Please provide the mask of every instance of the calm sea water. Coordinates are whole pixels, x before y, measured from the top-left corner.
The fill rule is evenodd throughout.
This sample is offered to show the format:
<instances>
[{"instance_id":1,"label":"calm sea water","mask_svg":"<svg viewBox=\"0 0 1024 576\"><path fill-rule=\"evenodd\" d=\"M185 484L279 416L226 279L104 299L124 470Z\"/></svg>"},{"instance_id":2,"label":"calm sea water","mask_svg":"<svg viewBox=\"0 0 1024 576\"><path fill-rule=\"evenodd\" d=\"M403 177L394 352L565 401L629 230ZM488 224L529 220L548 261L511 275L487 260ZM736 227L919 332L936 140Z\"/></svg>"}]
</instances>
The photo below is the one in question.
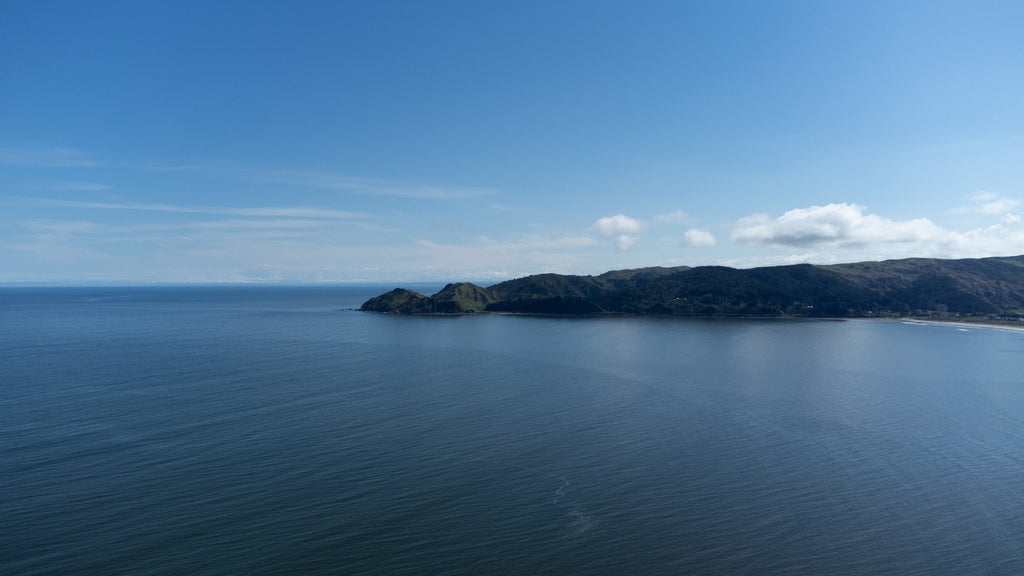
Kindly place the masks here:
<instances>
[{"instance_id":1,"label":"calm sea water","mask_svg":"<svg viewBox=\"0 0 1024 576\"><path fill-rule=\"evenodd\" d=\"M0 574L150 575L211 574L854 574L1024 574L1024 332L866 321L729 321L627 318L587 319L520 317L397 317L349 311L382 288L177 288L1 289L0 307Z\"/></svg>"}]
</instances>

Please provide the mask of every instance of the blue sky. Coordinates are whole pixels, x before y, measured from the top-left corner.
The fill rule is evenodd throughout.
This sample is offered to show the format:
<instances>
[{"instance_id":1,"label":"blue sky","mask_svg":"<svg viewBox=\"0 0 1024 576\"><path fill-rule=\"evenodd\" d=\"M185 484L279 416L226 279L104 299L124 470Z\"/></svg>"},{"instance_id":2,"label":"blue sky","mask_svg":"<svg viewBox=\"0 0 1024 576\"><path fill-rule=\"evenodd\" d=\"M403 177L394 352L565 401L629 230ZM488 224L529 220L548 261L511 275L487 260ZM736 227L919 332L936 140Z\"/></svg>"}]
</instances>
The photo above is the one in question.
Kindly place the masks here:
<instances>
[{"instance_id":1,"label":"blue sky","mask_svg":"<svg viewBox=\"0 0 1024 576\"><path fill-rule=\"evenodd\" d=\"M0 282L204 282L493 281L542 272L589 274L633 266L722 264L743 267L801 262L828 263L915 256L966 257L1024 254L1024 3L916 1L603 2L464 1L352 2L63 2L11 0L0 6Z\"/></svg>"}]
</instances>

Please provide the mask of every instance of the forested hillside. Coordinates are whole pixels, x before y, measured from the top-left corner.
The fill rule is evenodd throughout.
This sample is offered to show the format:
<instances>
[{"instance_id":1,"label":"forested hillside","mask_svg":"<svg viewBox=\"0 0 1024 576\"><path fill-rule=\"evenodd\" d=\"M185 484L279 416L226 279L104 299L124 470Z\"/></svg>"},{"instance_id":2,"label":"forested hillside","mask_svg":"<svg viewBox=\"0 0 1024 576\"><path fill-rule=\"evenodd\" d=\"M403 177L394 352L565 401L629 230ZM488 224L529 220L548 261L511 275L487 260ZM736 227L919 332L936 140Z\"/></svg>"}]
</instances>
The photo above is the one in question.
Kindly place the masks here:
<instances>
[{"instance_id":1,"label":"forested hillside","mask_svg":"<svg viewBox=\"0 0 1024 576\"><path fill-rule=\"evenodd\" d=\"M1024 256L1001 258L948 260L930 259L909 259L822 266L809 264L739 269L716 266L664 268L660 267L613 271L596 276L542 274L506 281L485 288L469 283L450 284L430 298L409 290L399 289L366 301L361 310L405 314L435 314L493 312L574 315L622 315L865 317L909 316L976 317L1024 317Z\"/></svg>"}]
</instances>

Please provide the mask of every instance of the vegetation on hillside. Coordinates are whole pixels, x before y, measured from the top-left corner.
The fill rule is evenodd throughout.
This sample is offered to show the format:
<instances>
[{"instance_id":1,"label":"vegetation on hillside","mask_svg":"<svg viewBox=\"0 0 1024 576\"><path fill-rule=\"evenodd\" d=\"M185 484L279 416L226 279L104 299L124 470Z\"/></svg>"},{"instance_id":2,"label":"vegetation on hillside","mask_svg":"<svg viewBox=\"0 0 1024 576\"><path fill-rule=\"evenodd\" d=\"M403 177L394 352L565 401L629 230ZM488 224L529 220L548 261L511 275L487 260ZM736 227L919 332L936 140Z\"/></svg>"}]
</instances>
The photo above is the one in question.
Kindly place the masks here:
<instances>
[{"instance_id":1,"label":"vegetation on hillside","mask_svg":"<svg viewBox=\"0 0 1024 576\"><path fill-rule=\"evenodd\" d=\"M910 259L822 266L809 264L739 269L717 266L663 268L659 267L612 271L596 276L540 274L502 282L485 288L471 283L450 284L431 297L399 288L365 302L361 310L409 314L458 314L484 312L572 315L598 315L605 314L710 316L894 317L901 316L948 318L1016 318L1024 314L1024 256L964 260Z\"/></svg>"}]
</instances>

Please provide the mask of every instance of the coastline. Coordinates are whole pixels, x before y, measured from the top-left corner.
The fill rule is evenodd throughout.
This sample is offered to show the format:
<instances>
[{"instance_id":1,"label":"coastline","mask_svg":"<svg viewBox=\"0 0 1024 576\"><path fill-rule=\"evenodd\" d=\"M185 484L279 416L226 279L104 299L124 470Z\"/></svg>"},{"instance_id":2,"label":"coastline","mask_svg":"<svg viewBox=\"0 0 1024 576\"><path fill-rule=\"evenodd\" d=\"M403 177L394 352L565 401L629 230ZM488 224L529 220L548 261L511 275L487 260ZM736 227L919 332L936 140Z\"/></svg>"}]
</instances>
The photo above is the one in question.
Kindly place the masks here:
<instances>
[{"instance_id":1,"label":"coastline","mask_svg":"<svg viewBox=\"0 0 1024 576\"><path fill-rule=\"evenodd\" d=\"M1012 322L1008 321L1004 323L988 320L981 320L976 322L961 320L940 320L924 319L909 317L903 318L895 318L875 319L882 321L895 321L912 324L932 325L942 325L961 328L981 328L994 329L1018 332L1024 332L1024 322Z\"/></svg>"},{"instance_id":2,"label":"coastline","mask_svg":"<svg viewBox=\"0 0 1024 576\"><path fill-rule=\"evenodd\" d=\"M499 316L548 317L587 319L585 318L642 318L687 319L762 320L845 321L861 320L885 322L898 322L910 324L933 325L940 325L961 328L981 328L1003 330L1017 332L1024 332L1024 322L983 320L974 321L968 320L943 320L908 317L880 317L860 316L838 317L786 316L695 315L653 314L549 314L522 312L496 311L481 311L454 313L429 312L425 313L406 313L380 312L355 308L349 310L376 314L406 316L449 317L494 315Z\"/></svg>"}]
</instances>

